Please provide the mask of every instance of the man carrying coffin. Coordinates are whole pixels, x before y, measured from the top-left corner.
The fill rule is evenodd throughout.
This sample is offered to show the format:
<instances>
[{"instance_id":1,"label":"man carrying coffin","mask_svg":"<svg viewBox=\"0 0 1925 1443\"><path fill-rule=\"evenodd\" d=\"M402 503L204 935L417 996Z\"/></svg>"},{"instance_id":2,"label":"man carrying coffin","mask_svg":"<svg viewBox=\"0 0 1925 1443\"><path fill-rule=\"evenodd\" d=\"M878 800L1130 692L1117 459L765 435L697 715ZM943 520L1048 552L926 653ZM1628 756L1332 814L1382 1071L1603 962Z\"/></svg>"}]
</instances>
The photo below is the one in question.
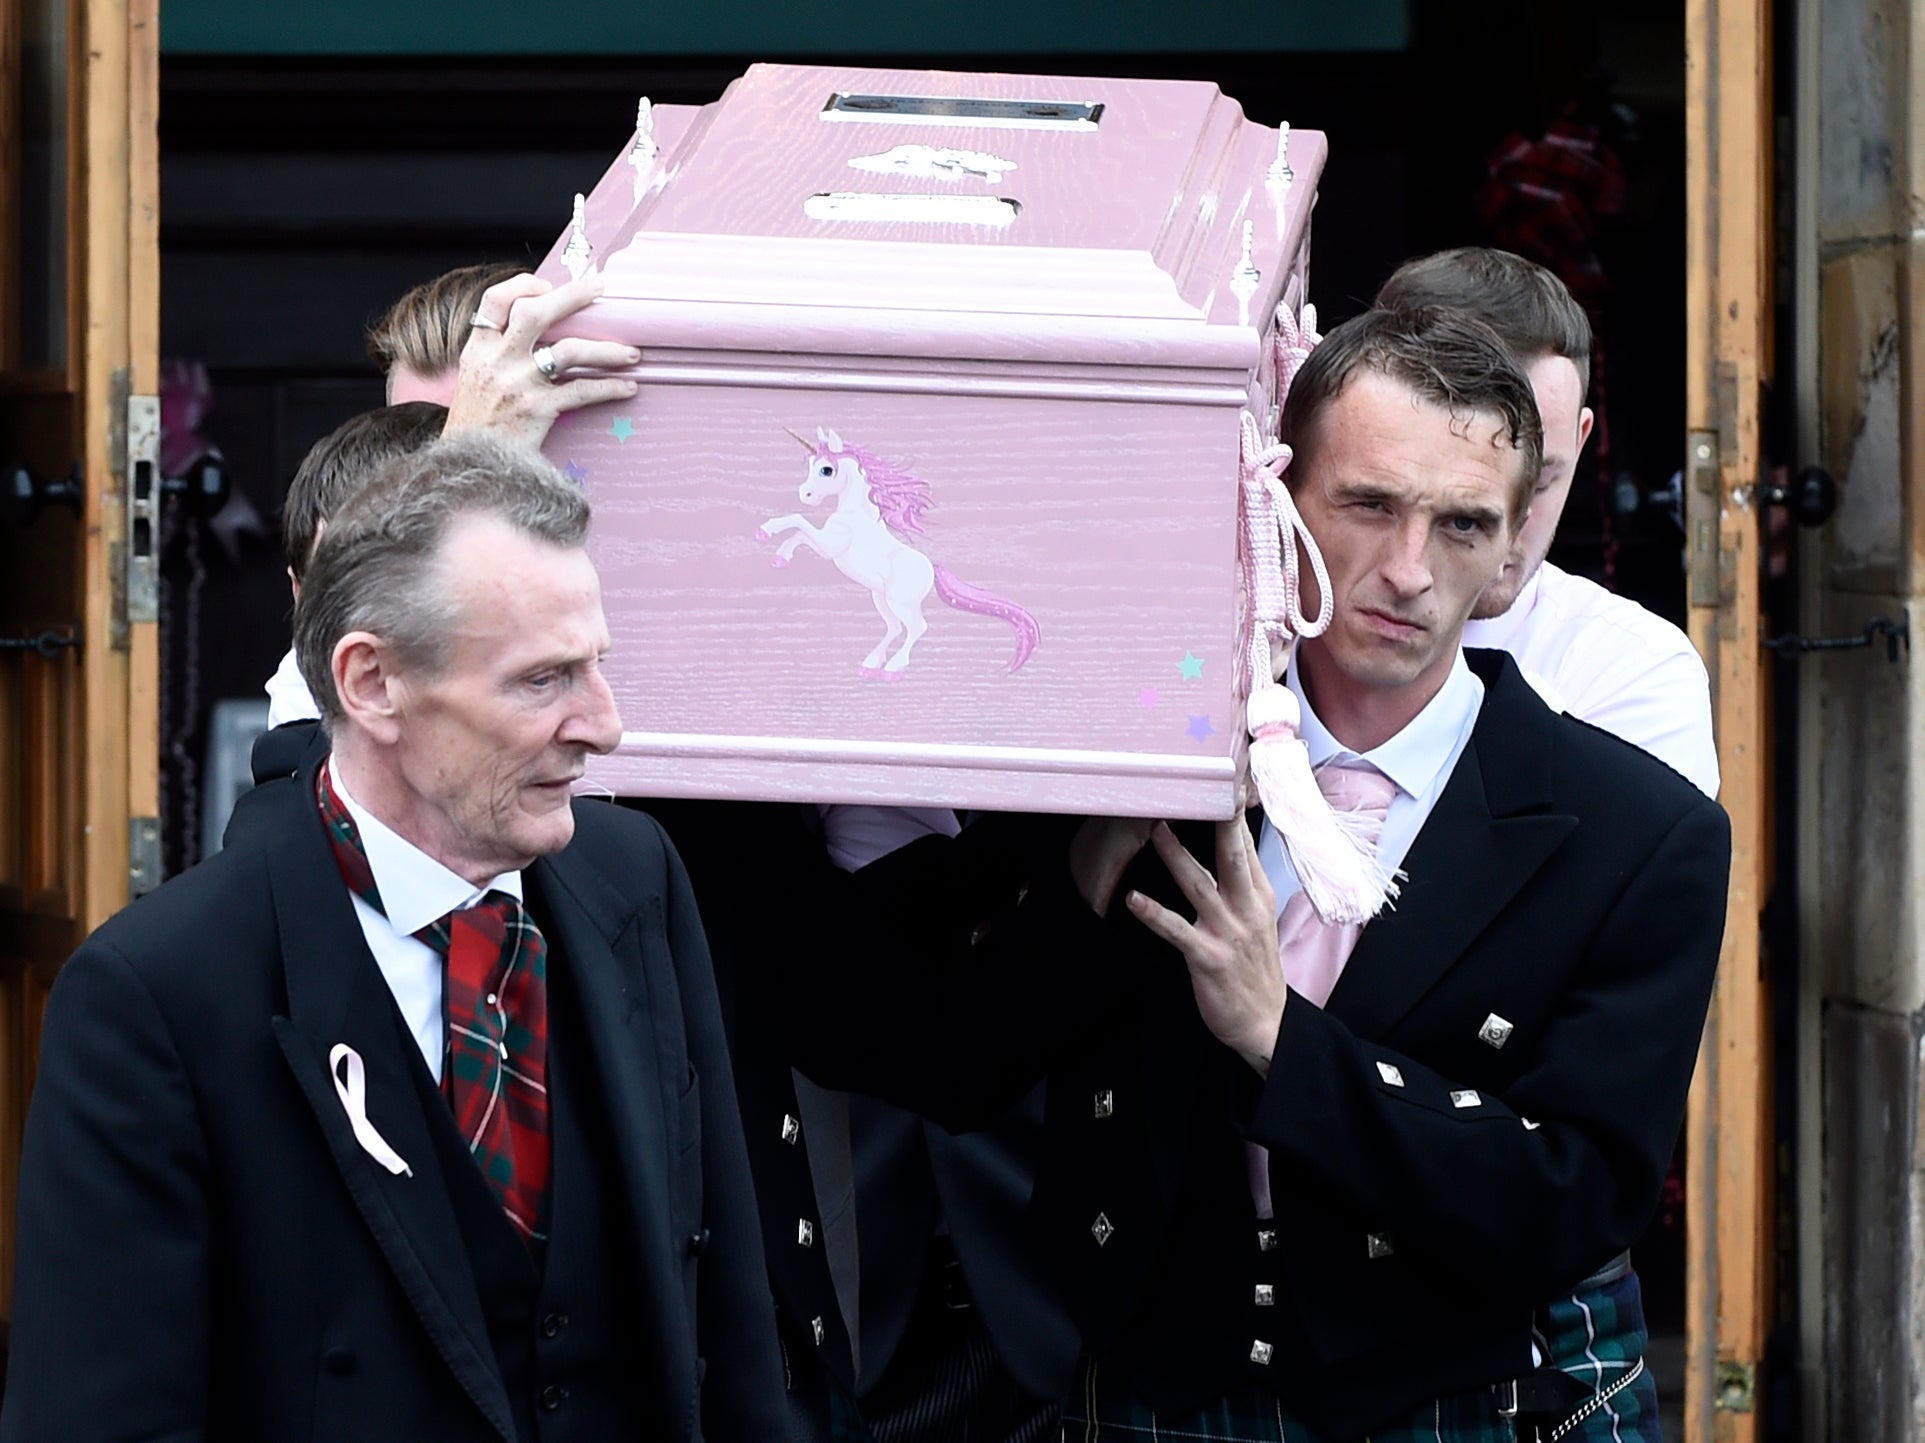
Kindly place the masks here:
<instances>
[{"instance_id":1,"label":"man carrying coffin","mask_svg":"<svg viewBox=\"0 0 1925 1443\"><path fill-rule=\"evenodd\" d=\"M1501 574L1480 596L1464 633L1465 646L1506 650L1548 704L1638 745L1715 798L1718 770L1706 669L1685 633L1635 602L1546 561L1594 417L1585 402L1594 345L1585 310L1556 276L1522 257L1501 250L1467 247L1432 254L1400 266L1378 293L1377 305L1393 310L1422 305L1454 305L1489 325L1509 347L1532 383L1545 433L1544 456L1530 511ZM1646 1330L1640 1280L1627 1253L1611 1260L1592 1277L1540 1306L1538 1342L1552 1361L1576 1379L1571 1411L1604 1394L1575 1437L1617 1440L1634 1421L1657 1417L1656 1382L1642 1369Z\"/></svg>"},{"instance_id":2,"label":"man carrying coffin","mask_svg":"<svg viewBox=\"0 0 1925 1443\"><path fill-rule=\"evenodd\" d=\"M782 1436L781 1385L759 1234L709 958L679 860L647 818L569 795L588 755L613 749L621 727L599 664L609 645L580 490L532 453L480 438L452 438L395 462L328 519L296 607L296 649L333 741L332 754L258 790L259 820L245 848L230 848L110 919L67 963L52 990L23 1152L10 1360L0 1439L79 1443L100 1439L283 1440L301 1438L547 1443L626 1438L764 1443Z\"/></svg>"},{"instance_id":3,"label":"man carrying coffin","mask_svg":"<svg viewBox=\"0 0 1925 1443\"><path fill-rule=\"evenodd\" d=\"M1522 257L1501 250L1467 247L1435 253L1401 265L1380 290L1375 304L1388 310L1438 304L1462 309L1491 327L1510 348L1532 383L1545 433L1544 459L1529 513L1501 573L1479 598L1464 632L1465 646L1507 650L1547 703L1640 746L1713 796L1718 792L1718 769L1706 668L1683 631L1633 601L1546 561L1568 498L1578 461L1593 430L1594 414L1585 401L1591 373L1592 328L1583 308L1555 275Z\"/></svg>"},{"instance_id":4,"label":"man carrying coffin","mask_svg":"<svg viewBox=\"0 0 1925 1443\"><path fill-rule=\"evenodd\" d=\"M1358 929L1322 925L1270 828L1154 829L1152 855L1137 824L996 819L911 843L851 876L844 903L871 910L872 928L771 959L761 980L789 1015L800 1063L828 1085L870 1088L954 1125L970 1125L1048 1071L1048 1135L1032 1213L1051 1245L1088 1357L1064 1420L1108 1437L1509 1439L1519 1410L1548 1419L1531 1338L1534 1308L1623 1250L1650 1219L1681 1116L1720 942L1729 849L1727 819L1702 793L1633 746L1548 709L1504 654L1463 652L1459 638L1474 601L1503 566L1540 469L1541 433L1529 382L1492 331L1456 311L1370 313L1335 330L1298 374L1284 416L1289 490L1327 560L1334 622L1298 647L1289 678L1320 782L1341 808L1382 816L1378 858L1406 875L1396 905Z\"/></svg>"}]
</instances>

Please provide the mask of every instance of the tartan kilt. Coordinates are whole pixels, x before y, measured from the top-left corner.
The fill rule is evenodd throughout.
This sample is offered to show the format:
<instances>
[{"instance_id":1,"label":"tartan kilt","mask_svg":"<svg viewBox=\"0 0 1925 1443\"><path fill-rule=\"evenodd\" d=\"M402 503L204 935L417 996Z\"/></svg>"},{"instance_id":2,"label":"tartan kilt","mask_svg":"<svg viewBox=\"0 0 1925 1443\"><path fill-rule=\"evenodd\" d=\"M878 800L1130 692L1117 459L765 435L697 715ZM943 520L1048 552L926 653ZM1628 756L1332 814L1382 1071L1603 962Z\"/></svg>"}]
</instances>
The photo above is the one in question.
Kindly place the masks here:
<instances>
[{"instance_id":1,"label":"tartan kilt","mask_svg":"<svg viewBox=\"0 0 1925 1443\"><path fill-rule=\"evenodd\" d=\"M1561 1443L1662 1443L1655 1383L1642 1364L1647 1335L1637 1274L1632 1270L1609 1284L1559 1296L1543 1312L1548 1362L1592 1388L1593 1404L1579 1406L1584 1416L1557 1435ZM1169 1440L1173 1443L1353 1443L1322 1437L1293 1417L1274 1394L1255 1388L1229 1396L1188 1417L1163 1417L1102 1379L1100 1366L1084 1360L1077 1395L1064 1405L1060 1443L1135 1443L1139 1440ZM1368 1443L1514 1443L1518 1435L1511 1420L1497 1416L1496 1400L1488 1388L1444 1397L1370 1433Z\"/></svg>"},{"instance_id":2,"label":"tartan kilt","mask_svg":"<svg viewBox=\"0 0 1925 1443\"><path fill-rule=\"evenodd\" d=\"M1609 1284L1558 1297L1545 1310L1542 1324L1549 1347L1549 1362L1592 1388L1593 1397L1608 1393L1575 1428L1561 1435L1561 1443L1662 1443L1655 1381L1642 1366L1647 1337L1638 1277L1634 1269Z\"/></svg>"},{"instance_id":3,"label":"tartan kilt","mask_svg":"<svg viewBox=\"0 0 1925 1443\"><path fill-rule=\"evenodd\" d=\"M1160 1415L1103 1380L1101 1366L1086 1359L1079 1373L1079 1393L1064 1404L1060 1443L1225 1443L1359 1443L1319 1434L1295 1418L1274 1393L1257 1387L1238 1391L1186 1417ZM1370 1432L1368 1443L1515 1443L1512 1420L1498 1416L1496 1396L1487 1387L1439 1399Z\"/></svg>"}]
</instances>

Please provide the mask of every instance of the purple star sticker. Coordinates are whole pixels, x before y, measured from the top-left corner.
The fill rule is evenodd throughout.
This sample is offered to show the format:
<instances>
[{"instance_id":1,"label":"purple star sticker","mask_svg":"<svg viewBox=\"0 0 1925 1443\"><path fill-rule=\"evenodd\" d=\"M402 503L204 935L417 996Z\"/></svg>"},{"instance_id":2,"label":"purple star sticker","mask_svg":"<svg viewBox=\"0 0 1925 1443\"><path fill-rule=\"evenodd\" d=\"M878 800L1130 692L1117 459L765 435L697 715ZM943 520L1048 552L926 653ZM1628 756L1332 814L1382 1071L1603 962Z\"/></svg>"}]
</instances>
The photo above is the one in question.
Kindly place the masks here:
<instances>
[{"instance_id":1,"label":"purple star sticker","mask_svg":"<svg viewBox=\"0 0 1925 1443\"><path fill-rule=\"evenodd\" d=\"M1203 743L1216 732L1208 716L1189 716L1186 731L1187 735L1196 742Z\"/></svg>"},{"instance_id":2,"label":"purple star sticker","mask_svg":"<svg viewBox=\"0 0 1925 1443\"><path fill-rule=\"evenodd\" d=\"M571 458L566 464L564 471L567 476L578 484L585 482L588 475L587 470Z\"/></svg>"}]
</instances>

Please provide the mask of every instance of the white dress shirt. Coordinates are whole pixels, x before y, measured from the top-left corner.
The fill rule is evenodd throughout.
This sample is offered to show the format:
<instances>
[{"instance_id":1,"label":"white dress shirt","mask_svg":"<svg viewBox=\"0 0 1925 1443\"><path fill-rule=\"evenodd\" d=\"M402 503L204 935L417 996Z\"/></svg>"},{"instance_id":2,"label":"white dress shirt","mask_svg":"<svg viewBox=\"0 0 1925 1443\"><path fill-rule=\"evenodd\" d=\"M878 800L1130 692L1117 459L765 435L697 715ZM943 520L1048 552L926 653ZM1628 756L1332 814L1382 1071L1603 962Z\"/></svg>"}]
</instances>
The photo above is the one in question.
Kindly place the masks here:
<instances>
[{"instance_id":1,"label":"white dress shirt","mask_svg":"<svg viewBox=\"0 0 1925 1443\"><path fill-rule=\"evenodd\" d=\"M290 648L265 686L270 703L267 722L269 729L294 721L319 719L321 713L299 669L294 651Z\"/></svg>"},{"instance_id":2,"label":"white dress shirt","mask_svg":"<svg viewBox=\"0 0 1925 1443\"><path fill-rule=\"evenodd\" d=\"M441 1079L445 1042L443 1015L444 963L439 953L413 935L458 908L474 905L491 889L523 898L522 874L518 871L504 872L479 889L405 840L356 802L332 762L327 763L333 788L357 827L387 917L357 896L351 898L367 944L437 1084Z\"/></svg>"},{"instance_id":3,"label":"white dress shirt","mask_svg":"<svg viewBox=\"0 0 1925 1443\"><path fill-rule=\"evenodd\" d=\"M1707 671L1685 633L1640 605L1546 562L1503 616L1467 624L1463 646L1508 650L1527 679L1551 707L1610 732L1657 757L1715 799L1719 779Z\"/></svg>"},{"instance_id":4,"label":"white dress shirt","mask_svg":"<svg viewBox=\"0 0 1925 1443\"><path fill-rule=\"evenodd\" d=\"M1313 767L1328 761L1362 759L1397 785L1380 833L1377 855L1388 871L1399 868L1436 802L1472 734L1484 695L1484 685L1468 666L1460 649L1440 690L1405 727L1381 745L1361 754L1344 746L1326 729L1304 694L1294 665L1285 680L1301 707L1300 736ZM1288 900L1302 888L1279 835L1266 819L1259 838L1258 857L1275 893L1279 919Z\"/></svg>"},{"instance_id":5,"label":"white dress shirt","mask_svg":"<svg viewBox=\"0 0 1925 1443\"><path fill-rule=\"evenodd\" d=\"M827 850L837 867L850 873L926 835L937 834L955 838L961 826L953 810L939 808L889 807L854 804L834 804L819 807Z\"/></svg>"}]
</instances>

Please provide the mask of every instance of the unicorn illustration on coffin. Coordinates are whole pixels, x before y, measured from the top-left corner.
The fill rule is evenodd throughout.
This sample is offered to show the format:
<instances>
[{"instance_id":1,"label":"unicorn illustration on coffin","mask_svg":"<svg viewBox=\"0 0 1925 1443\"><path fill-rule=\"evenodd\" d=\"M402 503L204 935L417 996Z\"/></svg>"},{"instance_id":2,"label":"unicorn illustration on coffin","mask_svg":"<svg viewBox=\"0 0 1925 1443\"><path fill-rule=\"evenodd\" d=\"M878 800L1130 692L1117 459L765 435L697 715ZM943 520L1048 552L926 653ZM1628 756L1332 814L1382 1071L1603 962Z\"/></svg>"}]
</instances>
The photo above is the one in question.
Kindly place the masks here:
<instances>
[{"instance_id":1,"label":"unicorn illustration on coffin","mask_svg":"<svg viewBox=\"0 0 1925 1443\"><path fill-rule=\"evenodd\" d=\"M820 528L798 513L772 518L757 531L758 540L773 540L777 534L790 533L777 547L771 564L786 568L801 544L834 563L844 575L866 587L888 630L859 667L863 676L900 680L909 663L912 650L929 627L922 610L931 592L953 609L1004 619L1016 632L1016 648L1008 669L1012 674L1024 665L1040 643L1040 629L1034 617L1019 605L971 585L917 549L910 538L929 539L921 518L932 504L929 484L865 448L844 443L835 431L818 428L816 442L790 431L811 455L798 498L811 507L833 498L836 510Z\"/></svg>"}]
</instances>

